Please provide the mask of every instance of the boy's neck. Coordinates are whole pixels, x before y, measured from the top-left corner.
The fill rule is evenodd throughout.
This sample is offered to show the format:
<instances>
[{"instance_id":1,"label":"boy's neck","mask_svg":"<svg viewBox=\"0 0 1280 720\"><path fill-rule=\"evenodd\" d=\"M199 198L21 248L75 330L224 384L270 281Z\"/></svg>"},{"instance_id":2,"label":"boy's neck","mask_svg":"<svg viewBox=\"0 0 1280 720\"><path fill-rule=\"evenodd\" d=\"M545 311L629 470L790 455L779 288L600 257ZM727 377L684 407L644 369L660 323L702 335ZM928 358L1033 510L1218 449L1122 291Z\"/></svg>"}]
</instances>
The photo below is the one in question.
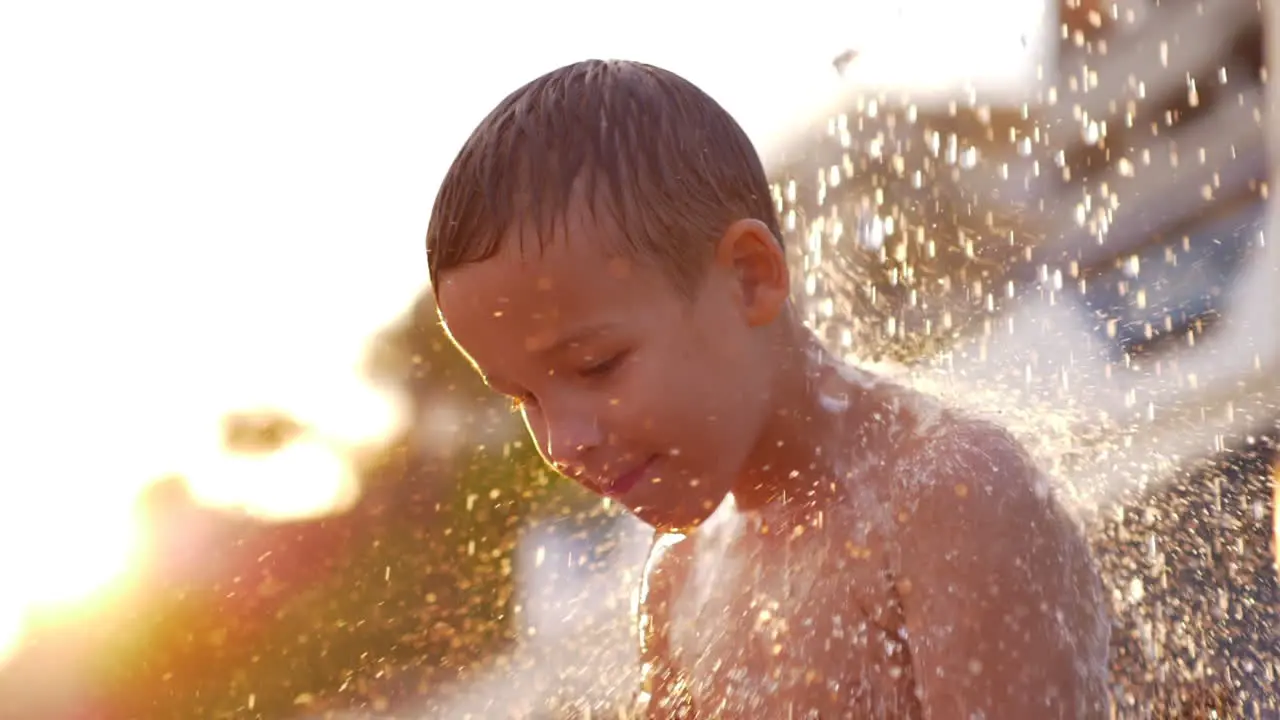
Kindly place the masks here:
<instances>
[{"instance_id":1,"label":"boy's neck","mask_svg":"<svg viewBox=\"0 0 1280 720\"><path fill-rule=\"evenodd\" d=\"M847 376L838 360L830 355L810 330L794 319L789 319L778 348L780 370L773 388L774 410L766 422L756 447L732 492L738 510L749 511L775 506L797 510L820 509L841 493L842 485L836 476L837 450L848 445L848 435L860 422L868 388Z\"/></svg>"}]
</instances>

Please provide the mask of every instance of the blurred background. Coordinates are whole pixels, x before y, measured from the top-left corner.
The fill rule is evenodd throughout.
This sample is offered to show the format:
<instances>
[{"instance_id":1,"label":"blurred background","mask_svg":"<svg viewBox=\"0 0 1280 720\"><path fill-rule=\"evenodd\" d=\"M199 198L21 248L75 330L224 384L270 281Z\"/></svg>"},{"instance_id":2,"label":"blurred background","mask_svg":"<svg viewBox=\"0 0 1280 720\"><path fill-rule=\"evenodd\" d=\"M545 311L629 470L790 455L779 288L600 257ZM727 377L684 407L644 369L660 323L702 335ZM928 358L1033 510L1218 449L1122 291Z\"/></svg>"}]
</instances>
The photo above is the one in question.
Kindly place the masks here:
<instances>
[{"instance_id":1,"label":"blurred background","mask_svg":"<svg viewBox=\"0 0 1280 720\"><path fill-rule=\"evenodd\" d=\"M1280 602L1276 572L1280 415L1280 253L1268 182L1277 160L1276 97L1267 81L1280 6L1272 0L979 0L803 0L749 14L725 3L547 1L538 4L310 3L7 3L0 12L0 313L6 346L0 379L5 494L0 517L0 706L13 718L616 717L636 684L628 602L649 538L642 527L543 471L506 406L486 396L439 330L428 292L422 238L438 181L474 124L508 91L548 69L586 57L623 57L661 64L700 84L738 117L765 156L795 265L797 298L810 324L839 352L1005 422L1022 435L1087 522L1116 607L1113 691L1119 717L1280 717Z\"/></svg>"}]
</instances>

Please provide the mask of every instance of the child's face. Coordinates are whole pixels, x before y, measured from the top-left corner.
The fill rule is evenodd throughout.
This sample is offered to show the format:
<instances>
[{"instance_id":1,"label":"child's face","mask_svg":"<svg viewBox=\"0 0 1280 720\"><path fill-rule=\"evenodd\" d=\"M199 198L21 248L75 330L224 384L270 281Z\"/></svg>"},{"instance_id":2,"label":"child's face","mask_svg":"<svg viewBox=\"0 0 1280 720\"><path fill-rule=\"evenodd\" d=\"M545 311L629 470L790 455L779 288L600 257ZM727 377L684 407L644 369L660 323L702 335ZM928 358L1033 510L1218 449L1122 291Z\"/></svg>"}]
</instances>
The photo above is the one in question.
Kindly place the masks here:
<instances>
[{"instance_id":1,"label":"child's face","mask_svg":"<svg viewBox=\"0 0 1280 720\"><path fill-rule=\"evenodd\" d=\"M440 312L451 335L492 388L519 402L530 432L546 462L593 491L614 498L650 524L663 529L687 528L702 521L724 498L752 450L768 411L769 362L764 347L742 312L743 295L731 270L714 263L693 301L680 294L659 270L602 250L616 245L604 233L618 231L586 213L568 213L563 233L542 252L521 252L518 237L509 237L496 257L445 272L437 289Z\"/></svg>"}]
</instances>

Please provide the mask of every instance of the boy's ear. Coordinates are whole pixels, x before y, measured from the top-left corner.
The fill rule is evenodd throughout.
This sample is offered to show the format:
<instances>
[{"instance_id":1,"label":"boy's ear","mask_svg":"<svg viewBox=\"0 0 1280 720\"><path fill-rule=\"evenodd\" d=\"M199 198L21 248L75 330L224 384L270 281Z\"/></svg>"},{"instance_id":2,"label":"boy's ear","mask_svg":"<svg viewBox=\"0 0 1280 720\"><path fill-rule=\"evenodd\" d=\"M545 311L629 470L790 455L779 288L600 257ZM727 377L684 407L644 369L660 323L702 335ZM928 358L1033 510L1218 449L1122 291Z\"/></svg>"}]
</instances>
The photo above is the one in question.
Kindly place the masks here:
<instances>
[{"instance_id":1,"label":"boy's ear","mask_svg":"<svg viewBox=\"0 0 1280 720\"><path fill-rule=\"evenodd\" d=\"M775 237L766 224L754 219L744 219L735 222L728 228L716 246L715 264L730 273L734 281L743 314L749 325L755 327L769 324L781 313L788 299L790 279L781 242Z\"/></svg>"}]
</instances>

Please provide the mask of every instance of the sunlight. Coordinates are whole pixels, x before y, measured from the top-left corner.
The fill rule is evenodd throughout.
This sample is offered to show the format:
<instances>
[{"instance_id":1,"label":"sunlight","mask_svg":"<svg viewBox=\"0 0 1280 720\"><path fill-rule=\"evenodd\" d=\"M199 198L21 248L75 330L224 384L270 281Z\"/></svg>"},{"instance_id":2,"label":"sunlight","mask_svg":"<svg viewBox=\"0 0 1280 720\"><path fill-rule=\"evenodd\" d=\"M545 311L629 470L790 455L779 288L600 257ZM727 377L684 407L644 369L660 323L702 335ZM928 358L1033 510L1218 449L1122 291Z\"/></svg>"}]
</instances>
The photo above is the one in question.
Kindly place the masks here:
<instances>
[{"instance_id":1,"label":"sunlight","mask_svg":"<svg viewBox=\"0 0 1280 720\"><path fill-rule=\"evenodd\" d=\"M32 606L58 606L80 602L120 577L129 567L138 549L137 527L131 513L107 510L100 506L82 506L69 513L63 509L58 511L59 521L75 531L60 529L55 532L47 520L52 513L29 513L30 520L6 531L24 539L27 550L34 544L40 548L40 552L17 563L17 571L10 576L27 587L27 602Z\"/></svg>"},{"instance_id":2,"label":"sunlight","mask_svg":"<svg viewBox=\"0 0 1280 720\"><path fill-rule=\"evenodd\" d=\"M279 451L260 456L238 456L220 454L209 457L203 465L195 467L183 476L194 499L207 506L239 510L257 518L274 521L293 521L325 516L350 508L358 498L358 482L348 460L336 449L319 442L305 440L289 444Z\"/></svg>"},{"instance_id":3,"label":"sunlight","mask_svg":"<svg viewBox=\"0 0 1280 720\"><path fill-rule=\"evenodd\" d=\"M13 649L21 638L24 621L30 613L71 607L89 600L125 575L140 550L132 493L122 492L123 484L63 483L56 485L28 486L6 499L7 512L0 526L0 570L7 580L0 594L0 660Z\"/></svg>"},{"instance_id":4,"label":"sunlight","mask_svg":"<svg viewBox=\"0 0 1280 720\"><path fill-rule=\"evenodd\" d=\"M8 579L0 593L0 660L20 639L25 617L34 611L56 611L94 602L98 594L128 574L140 550L135 502L149 484L165 477L182 477L195 501L270 521L288 521L320 517L350 508L358 498L359 489L351 461L353 451L392 432L399 421L397 404L351 375L346 389L338 392L340 374L326 368L316 376L294 375L293 382L334 389L320 402L261 391L256 397L284 397L286 407L303 408L309 421L329 434L307 436L265 455L231 455L221 448L217 419L237 404L218 404L244 395L210 385L178 401L157 395L134 397L132 402L104 403L113 408L109 417L85 421L75 449L64 449L53 437L13 448L8 457L15 475L26 480L9 486L0 527L0 569ZM94 408L84 408L85 416L99 414Z\"/></svg>"},{"instance_id":5,"label":"sunlight","mask_svg":"<svg viewBox=\"0 0 1280 720\"><path fill-rule=\"evenodd\" d=\"M24 630L26 606L9 593L0 593L0 664L9 659L19 646Z\"/></svg>"}]
</instances>

